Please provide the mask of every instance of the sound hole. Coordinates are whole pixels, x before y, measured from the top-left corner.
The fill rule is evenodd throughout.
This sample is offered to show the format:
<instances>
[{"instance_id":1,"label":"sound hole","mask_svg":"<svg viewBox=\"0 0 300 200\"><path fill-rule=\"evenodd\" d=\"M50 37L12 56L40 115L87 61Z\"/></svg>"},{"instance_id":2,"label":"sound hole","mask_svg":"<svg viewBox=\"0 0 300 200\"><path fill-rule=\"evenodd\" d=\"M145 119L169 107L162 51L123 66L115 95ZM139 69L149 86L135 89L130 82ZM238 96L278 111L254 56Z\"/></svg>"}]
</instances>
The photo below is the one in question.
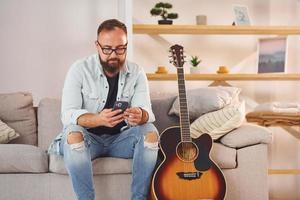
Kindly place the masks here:
<instances>
[{"instance_id":1,"label":"sound hole","mask_svg":"<svg viewBox=\"0 0 300 200\"><path fill-rule=\"evenodd\" d=\"M194 143L190 142L182 142L178 144L176 151L178 158L185 162L193 162L197 157L198 153L198 149L196 145Z\"/></svg>"}]
</instances>

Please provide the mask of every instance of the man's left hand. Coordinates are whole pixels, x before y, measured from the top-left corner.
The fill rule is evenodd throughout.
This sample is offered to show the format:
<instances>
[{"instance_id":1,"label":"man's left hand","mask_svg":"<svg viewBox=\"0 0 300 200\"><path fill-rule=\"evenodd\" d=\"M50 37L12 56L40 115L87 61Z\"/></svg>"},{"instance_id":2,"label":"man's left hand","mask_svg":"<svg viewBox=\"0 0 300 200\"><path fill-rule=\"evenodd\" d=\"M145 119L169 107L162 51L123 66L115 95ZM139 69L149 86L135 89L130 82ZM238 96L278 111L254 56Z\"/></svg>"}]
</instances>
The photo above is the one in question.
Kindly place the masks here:
<instances>
[{"instance_id":1,"label":"man's left hand","mask_svg":"<svg viewBox=\"0 0 300 200\"><path fill-rule=\"evenodd\" d=\"M127 119L128 123L131 125L135 125L140 124L140 123L142 120L142 112L141 108L137 107L133 107L131 108L127 108L124 113L124 118Z\"/></svg>"}]
</instances>

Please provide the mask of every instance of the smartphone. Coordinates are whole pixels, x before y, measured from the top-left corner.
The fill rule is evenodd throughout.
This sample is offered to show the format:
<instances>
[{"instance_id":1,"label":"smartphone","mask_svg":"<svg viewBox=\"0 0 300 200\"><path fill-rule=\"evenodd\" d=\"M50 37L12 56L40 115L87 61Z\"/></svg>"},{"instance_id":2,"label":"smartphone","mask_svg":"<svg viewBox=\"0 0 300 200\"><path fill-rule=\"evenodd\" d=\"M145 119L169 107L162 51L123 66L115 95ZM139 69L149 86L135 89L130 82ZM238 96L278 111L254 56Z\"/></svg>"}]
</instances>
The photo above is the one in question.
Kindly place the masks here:
<instances>
[{"instance_id":1,"label":"smartphone","mask_svg":"<svg viewBox=\"0 0 300 200\"><path fill-rule=\"evenodd\" d=\"M128 108L129 104L128 102L124 101L117 101L114 103L113 110L121 109L122 111L122 113Z\"/></svg>"}]
</instances>

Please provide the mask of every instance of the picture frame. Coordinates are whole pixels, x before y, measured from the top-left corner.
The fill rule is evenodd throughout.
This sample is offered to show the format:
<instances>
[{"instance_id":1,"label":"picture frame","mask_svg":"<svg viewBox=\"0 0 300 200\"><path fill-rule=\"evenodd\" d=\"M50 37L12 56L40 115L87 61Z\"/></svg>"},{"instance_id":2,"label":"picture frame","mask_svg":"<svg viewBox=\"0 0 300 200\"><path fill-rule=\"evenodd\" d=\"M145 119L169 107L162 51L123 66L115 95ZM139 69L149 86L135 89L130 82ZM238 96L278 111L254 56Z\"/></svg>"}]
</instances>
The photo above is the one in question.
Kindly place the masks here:
<instances>
[{"instance_id":1,"label":"picture frame","mask_svg":"<svg viewBox=\"0 0 300 200\"><path fill-rule=\"evenodd\" d=\"M287 57L287 37L273 37L269 38L262 38L258 39L258 73L284 73L286 69Z\"/></svg>"},{"instance_id":2,"label":"picture frame","mask_svg":"<svg viewBox=\"0 0 300 200\"><path fill-rule=\"evenodd\" d=\"M251 25L250 16L249 17L248 7L244 5L238 5L234 4L233 6L233 10L235 22L235 25Z\"/></svg>"}]
</instances>

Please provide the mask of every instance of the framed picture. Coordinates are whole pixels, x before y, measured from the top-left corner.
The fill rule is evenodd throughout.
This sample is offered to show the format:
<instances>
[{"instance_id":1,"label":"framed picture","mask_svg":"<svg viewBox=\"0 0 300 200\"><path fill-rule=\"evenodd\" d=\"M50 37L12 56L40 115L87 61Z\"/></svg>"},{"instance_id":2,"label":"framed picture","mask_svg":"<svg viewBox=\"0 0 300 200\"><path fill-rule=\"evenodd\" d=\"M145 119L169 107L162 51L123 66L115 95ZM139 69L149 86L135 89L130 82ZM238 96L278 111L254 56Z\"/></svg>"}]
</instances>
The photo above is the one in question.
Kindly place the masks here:
<instances>
[{"instance_id":1,"label":"framed picture","mask_svg":"<svg viewBox=\"0 0 300 200\"><path fill-rule=\"evenodd\" d=\"M233 9L235 20L235 24L238 25L250 25L250 19L247 6L241 5L233 5Z\"/></svg>"},{"instance_id":2,"label":"framed picture","mask_svg":"<svg viewBox=\"0 0 300 200\"><path fill-rule=\"evenodd\" d=\"M287 38L285 37L276 37L274 38L267 38L259 39L258 46L258 73L268 73L285 72L285 68L287 55Z\"/></svg>"}]
</instances>

